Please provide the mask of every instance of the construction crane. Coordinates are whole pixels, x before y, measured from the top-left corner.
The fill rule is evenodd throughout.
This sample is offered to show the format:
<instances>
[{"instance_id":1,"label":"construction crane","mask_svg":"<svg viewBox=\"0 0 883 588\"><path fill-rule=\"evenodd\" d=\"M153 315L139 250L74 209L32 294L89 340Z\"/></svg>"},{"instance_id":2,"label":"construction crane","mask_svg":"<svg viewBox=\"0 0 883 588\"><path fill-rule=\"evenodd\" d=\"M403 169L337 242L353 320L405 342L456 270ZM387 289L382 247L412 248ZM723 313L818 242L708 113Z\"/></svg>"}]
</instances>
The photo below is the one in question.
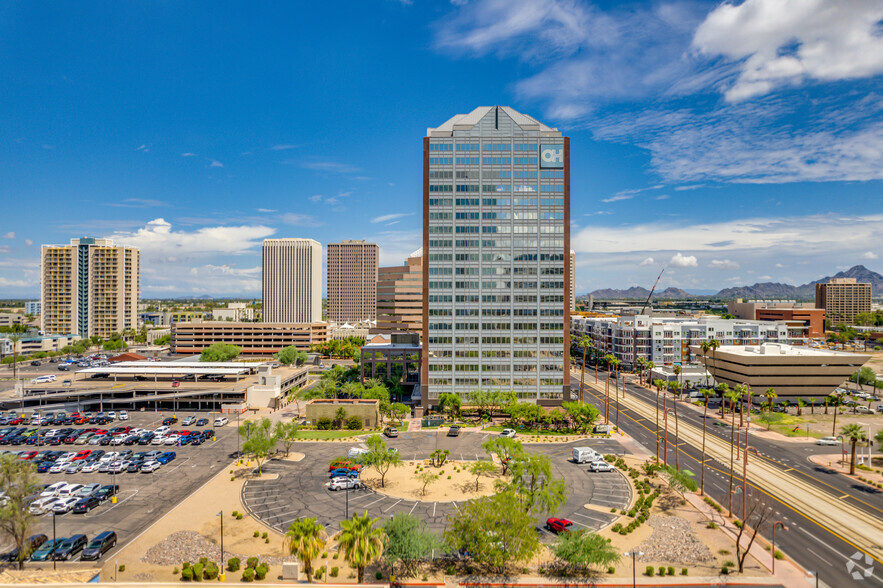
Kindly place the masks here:
<instances>
[{"instance_id":1,"label":"construction crane","mask_svg":"<svg viewBox=\"0 0 883 588\"><path fill-rule=\"evenodd\" d=\"M652 296L665 269L663 268L657 278L653 285L647 298L641 310L638 314L639 316L643 314L650 302Z\"/></svg>"}]
</instances>

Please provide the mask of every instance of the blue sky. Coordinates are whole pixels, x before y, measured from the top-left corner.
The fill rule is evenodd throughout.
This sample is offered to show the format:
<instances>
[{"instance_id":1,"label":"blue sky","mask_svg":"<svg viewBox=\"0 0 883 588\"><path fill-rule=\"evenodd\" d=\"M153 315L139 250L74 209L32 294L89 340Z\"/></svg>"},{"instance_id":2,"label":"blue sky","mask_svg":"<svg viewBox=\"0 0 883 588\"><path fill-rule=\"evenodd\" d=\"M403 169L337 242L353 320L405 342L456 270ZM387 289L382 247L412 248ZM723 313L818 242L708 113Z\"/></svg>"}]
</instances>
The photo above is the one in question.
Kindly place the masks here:
<instances>
[{"instance_id":1,"label":"blue sky","mask_svg":"<svg viewBox=\"0 0 883 588\"><path fill-rule=\"evenodd\" d=\"M858 0L749 0L735 5L712 2L583 2L575 0L459 0L455 2L356 0L334 4L295 2L5 2L0 11L0 297L35 296L39 290L39 246L81 236L108 236L142 248L142 292L147 296L260 294L260 240L267 237L312 237L323 243L359 237L380 243L382 264L397 265L420 244L421 144L425 129L481 105L508 104L572 136L572 236L577 255L577 291L651 284L662 265L667 268L662 285L704 290L768 280L802 283L859 263L883 272L883 32L883 4Z\"/></svg>"}]
</instances>

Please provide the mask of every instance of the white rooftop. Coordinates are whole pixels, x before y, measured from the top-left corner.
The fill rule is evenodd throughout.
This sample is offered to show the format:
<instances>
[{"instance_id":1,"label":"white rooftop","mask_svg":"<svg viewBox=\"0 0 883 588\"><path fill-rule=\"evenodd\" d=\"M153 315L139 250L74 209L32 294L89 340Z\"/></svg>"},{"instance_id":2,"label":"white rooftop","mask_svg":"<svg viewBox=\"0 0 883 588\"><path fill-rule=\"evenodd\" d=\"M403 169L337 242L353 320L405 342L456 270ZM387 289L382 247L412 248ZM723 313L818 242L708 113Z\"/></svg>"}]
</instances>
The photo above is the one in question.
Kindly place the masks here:
<instances>
[{"instance_id":1,"label":"white rooftop","mask_svg":"<svg viewBox=\"0 0 883 588\"><path fill-rule=\"evenodd\" d=\"M236 375L245 373L249 371L249 366L241 366L237 368L227 367L181 367L177 369L173 369L150 367L119 367L111 365L111 366L88 368L76 372L77 374L84 373L96 373L126 375L124 374L139 375Z\"/></svg>"},{"instance_id":2,"label":"white rooftop","mask_svg":"<svg viewBox=\"0 0 883 588\"><path fill-rule=\"evenodd\" d=\"M539 131L543 133L558 133L558 129L550 127L528 115L519 112L508 106L481 106L466 114L457 114L446 121L437 128L427 128L427 136L444 136L456 130L468 130L475 126L487 115L497 109L501 111L511 119L516 124L524 130Z\"/></svg>"},{"instance_id":3,"label":"white rooftop","mask_svg":"<svg viewBox=\"0 0 883 588\"><path fill-rule=\"evenodd\" d=\"M816 357L825 357L851 355L858 355L840 351L836 351L784 344L780 343L765 343L763 344L750 346L736 345L721 345L715 353L728 353L741 356L760 355L782 355Z\"/></svg>"},{"instance_id":4,"label":"white rooftop","mask_svg":"<svg viewBox=\"0 0 883 588\"><path fill-rule=\"evenodd\" d=\"M234 368L243 369L256 368L264 362L245 363L239 362L211 362L189 361L154 362L150 361L126 361L113 364L109 367L143 367L156 368L170 370L189 367L196 368ZM107 368L100 368L100 370L107 371Z\"/></svg>"}]
</instances>

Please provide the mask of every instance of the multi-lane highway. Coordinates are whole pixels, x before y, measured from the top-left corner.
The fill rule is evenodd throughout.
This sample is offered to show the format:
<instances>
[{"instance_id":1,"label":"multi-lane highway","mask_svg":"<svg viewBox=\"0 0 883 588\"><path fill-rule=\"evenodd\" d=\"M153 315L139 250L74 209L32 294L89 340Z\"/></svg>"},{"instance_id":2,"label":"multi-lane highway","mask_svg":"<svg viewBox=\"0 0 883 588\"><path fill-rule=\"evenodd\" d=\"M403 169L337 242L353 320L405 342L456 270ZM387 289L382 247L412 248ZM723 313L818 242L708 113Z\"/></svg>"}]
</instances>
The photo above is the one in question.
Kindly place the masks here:
<instances>
[{"instance_id":1,"label":"multi-lane highway","mask_svg":"<svg viewBox=\"0 0 883 588\"><path fill-rule=\"evenodd\" d=\"M883 533L877 533L879 521L883 521L883 493L816 465L808 461L808 455L818 449L815 445L771 441L752 435L749 442L761 455L750 454L749 463L762 467L780 482L793 481L793 494L787 485L771 492L766 482L763 489L748 476L750 494L763 493L774 511L772 520L782 520L790 530L777 532L777 546L807 570L818 572L822 584L834 587L859 586L883 586L883 563L878 555L883 549ZM656 392L628 382L625 386L626 400L620 402L619 426L628 434L644 445L651 454L656 452L655 416L648 411L655 411ZM820 505L840 502L860 524L875 523L860 541L850 539L847 533L838 533L820 520L819 510L834 516L837 506L817 508L804 502L817 498ZM706 454L705 492L726 508L729 503L729 459L715 459L710 452ZM682 434L680 449L681 468L693 471L699 481L701 452L689 435ZM730 427L718 419L709 417L707 432L712 444L719 448L730 443ZM599 376L599 387L594 387L594 376L587 371L584 397L604 411L604 373ZM702 430L703 415L684 403L678 403L682 429ZM670 438L669 462L674 463L673 421L669 418ZM741 460L734 475L734 488L742 485ZM738 493L734 498L734 514L740 515L742 499ZM850 564L850 559L858 552L862 561ZM579 378L573 377L573 389L579 389ZM614 423L615 407L611 401L610 416ZM866 577L865 571L872 567L871 575ZM870 565L866 563L866 555L871 556Z\"/></svg>"}]
</instances>

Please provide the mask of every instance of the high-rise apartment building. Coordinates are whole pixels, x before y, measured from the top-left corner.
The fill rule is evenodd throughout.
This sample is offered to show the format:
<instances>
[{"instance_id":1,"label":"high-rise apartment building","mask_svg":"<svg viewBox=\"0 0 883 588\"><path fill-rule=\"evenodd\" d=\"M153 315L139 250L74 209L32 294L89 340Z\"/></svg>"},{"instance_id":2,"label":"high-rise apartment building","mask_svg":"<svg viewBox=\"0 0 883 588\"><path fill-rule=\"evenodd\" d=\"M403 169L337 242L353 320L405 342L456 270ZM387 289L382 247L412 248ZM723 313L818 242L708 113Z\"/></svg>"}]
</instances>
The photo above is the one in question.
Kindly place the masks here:
<instances>
[{"instance_id":1,"label":"high-rise apartment building","mask_svg":"<svg viewBox=\"0 0 883 588\"><path fill-rule=\"evenodd\" d=\"M339 323L375 320L376 314L379 247L374 243L368 243L363 240L346 240L339 243L327 243L327 319Z\"/></svg>"},{"instance_id":2,"label":"high-rise apartment building","mask_svg":"<svg viewBox=\"0 0 883 588\"><path fill-rule=\"evenodd\" d=\"M112 334L137 327L137 309L139 297L140 253L137 248L118 246L110 239L81 238L71 240L69 245L43 245L41 251L41 330L48 334L75 334L84 337L98 336L106 338Z\"/></svg>"},{"instance_id":3,"label":"high-rise apartment building","mask_svg":"<svg viewBox=\"0 0 883 588\"><path fill-rule=\"evenodd\" d=\"M570 273L569 277L570 283L570 310L575 312L576 308L575 279L575 272L576 256L575 251L571 249L570 252Z\"/></svg>"},{"instance_id":4,"label":"high-rise apartment building","mask_svg":"<svg viewBox=\"0 0 883 588\"><path fill-rule=\"evenodd\" d=\"M379 268L377 287L377 295L376 326L370 332L387 334L408 332L422 334L422 321L424 301L423 292L423 265L422 248L411 254L404 265Z\"/></svg>"},{"instance_id":5,"label":"high-rise apartment building","mask_svg":"<svg viewBox=\"0 0 883 588\"><path fill-rule=\"evenodd\" d=\"M294 238L264 239L262 250L262 278L263 322L274 323L310 323L322 321L322 246L313 239Z\"/></svg>"},{"instance_id":6,"label":"high-rise apartment building","mask_svg":"<svg viewBox=\"0 0 883 588\"><path fill-rule=\"evenodd\" d=\"M442 393L455 393L465 399L476 389L514 390L519 400L553 406L569 399L569 381L565 367L569 362L570 284L569 185L569 140L559 131L508 107L479 107L468 114L454 116L439 127L428 129L424 142L423 286L426 297L423 318L424 345L421 401L424 406L434 405Z\"/></svg>"},{"instance_id":7,"label":"high-rise apartment building","mask_svg":"<svg viewBox=\"0 0 883 588\"><path fill-rule=\"evenodd\" d=\"M849 324L854 324L856 315L860 313L870 312L872 288L870 283L857 283L856 278L833 278L824 284L816 284L816 308L824 308L827 320L830 325Z\"/></svg>"}]
</instances>

